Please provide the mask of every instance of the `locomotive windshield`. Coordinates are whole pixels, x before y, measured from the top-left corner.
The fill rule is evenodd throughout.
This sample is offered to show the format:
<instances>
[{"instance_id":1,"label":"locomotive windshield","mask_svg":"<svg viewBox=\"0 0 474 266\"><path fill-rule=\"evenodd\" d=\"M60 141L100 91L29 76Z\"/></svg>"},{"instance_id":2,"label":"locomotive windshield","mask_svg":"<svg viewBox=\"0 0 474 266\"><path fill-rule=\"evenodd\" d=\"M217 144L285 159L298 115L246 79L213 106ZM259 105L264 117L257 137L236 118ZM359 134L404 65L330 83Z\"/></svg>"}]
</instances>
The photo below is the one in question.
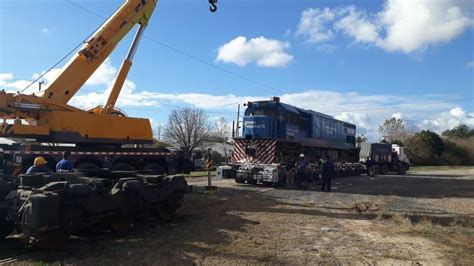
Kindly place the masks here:
<instances>
[{"instance_id":1,"label":"locomotive windshield","mask_svg":"<svg viewBox=\"0 0 474 266\"><path fill-rule=\"evenodd\" d=\"M269 116L273 116L273 118L276 114L276 110L275 109L265 108L254 108L250 109L250 108L246 110L245 115L247 116L262 115Z\"/></svg>"}]
</instances>

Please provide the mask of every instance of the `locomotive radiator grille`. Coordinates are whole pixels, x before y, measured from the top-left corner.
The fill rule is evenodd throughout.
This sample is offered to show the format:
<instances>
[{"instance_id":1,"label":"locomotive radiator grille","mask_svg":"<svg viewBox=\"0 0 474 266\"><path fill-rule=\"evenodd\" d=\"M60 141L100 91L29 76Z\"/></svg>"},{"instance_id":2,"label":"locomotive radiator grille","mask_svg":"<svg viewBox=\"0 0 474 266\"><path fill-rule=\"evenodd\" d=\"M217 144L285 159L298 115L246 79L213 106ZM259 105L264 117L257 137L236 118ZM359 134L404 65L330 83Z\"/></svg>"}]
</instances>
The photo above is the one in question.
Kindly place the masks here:
<instances>
[{"instance_id":1,"label":"locomotive radiator grille","mask_svg":"<svg viewBox=\"0 0 474 266\"><path fill-rule=\"evenodd\" d=\"M234 150L232 158L232 163L248 163L269 164L273 163L275 159L276 144L276 140L254 140L236 139L235 141ZM248 149L253 149L255 150L254 154L248 154Z\"/></svg>"}]
</instances>

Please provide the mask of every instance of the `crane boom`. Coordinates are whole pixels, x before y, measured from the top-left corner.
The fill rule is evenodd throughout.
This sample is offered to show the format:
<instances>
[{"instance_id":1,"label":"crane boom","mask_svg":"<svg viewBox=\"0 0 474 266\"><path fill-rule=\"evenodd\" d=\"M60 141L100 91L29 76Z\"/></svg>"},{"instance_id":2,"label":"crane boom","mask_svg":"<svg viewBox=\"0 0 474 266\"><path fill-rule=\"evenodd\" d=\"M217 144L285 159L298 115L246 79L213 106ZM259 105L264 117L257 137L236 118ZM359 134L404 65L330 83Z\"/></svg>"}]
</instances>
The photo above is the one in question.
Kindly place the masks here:
<instances>
[{"instance_id":1,"label":"crane boom","mask_svg":"<svg viewBox=\"0 0 474 266\"><path fill-rule=\"evenodd\" d=\"M132 60L143 32L146 27L155 8L158 0L127 0L109 17L63 68L57 77L50 83L42 96L8 93L0 90L0 118L4 119L0 126L0 137L31 138L44 142L87 144L91 143L120 145L127 143L139 144L154 142L150 123L148 119L127 117L124 113L114 108L116 102L128 73L132 64ZM131 47L119 71L110 95L104 107L99 106L91 110L83 110L67 104L71 99L112 52L117 45L130 31L136 24L140 25ZM210 12L215 12L217 0L209 0ZM13 124L7 123L7 119L14 119Z\"/></svg>"},{"instance_id":2,"label":"crane boom","mask_svg":"<svg viewBox=\"0 0 474 266\"><path fill-rule=\"evenodd\" d=\"M117 45L137 23L143 25L147 25L150 18L157 3L157 0L126 0L118 10L98 29L79 51L65 66L61 71L55 80L50 83L45 92L43 97L47 97L51 101L58 104L66 104L77 92L104 61L112 52Z\"/></svg>"}]
</instances>

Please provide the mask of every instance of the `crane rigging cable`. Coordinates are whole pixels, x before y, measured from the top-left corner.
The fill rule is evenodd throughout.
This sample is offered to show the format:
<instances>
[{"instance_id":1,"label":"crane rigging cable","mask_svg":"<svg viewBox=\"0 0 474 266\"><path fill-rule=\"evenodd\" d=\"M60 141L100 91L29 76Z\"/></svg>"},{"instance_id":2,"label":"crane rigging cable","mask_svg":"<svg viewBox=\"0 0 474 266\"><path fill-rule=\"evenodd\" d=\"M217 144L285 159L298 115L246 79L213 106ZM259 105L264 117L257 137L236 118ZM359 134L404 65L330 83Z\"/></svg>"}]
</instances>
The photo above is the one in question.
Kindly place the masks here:
<instances>
[{"instance_id":1,"label":"crane rigging cable","mask_svg":"<svg viewBox=\"0 0 474 266\"><path fill-rule=\"evenodd\" d=\"M47 74L52 71L52 70L76 51L84 44L88 41L91 36L103 25L101 23L100 25L96 27L96 29L89 34L84 40L79 43L64 56L53 65L47 70L36 78L35 80L28 84L25 88L18 92L18 94L22 93L30 87L41 79ZM69 0L70 3L82 9L84 9L84 8L80 6L73 2L74 1ZM99 16L104 19L107 19L97 14L91 10L87 10L87 11L92 13L97 16ZM38 92L44 91L46 89L43 89Z\"/></svg>"}]
</instances>

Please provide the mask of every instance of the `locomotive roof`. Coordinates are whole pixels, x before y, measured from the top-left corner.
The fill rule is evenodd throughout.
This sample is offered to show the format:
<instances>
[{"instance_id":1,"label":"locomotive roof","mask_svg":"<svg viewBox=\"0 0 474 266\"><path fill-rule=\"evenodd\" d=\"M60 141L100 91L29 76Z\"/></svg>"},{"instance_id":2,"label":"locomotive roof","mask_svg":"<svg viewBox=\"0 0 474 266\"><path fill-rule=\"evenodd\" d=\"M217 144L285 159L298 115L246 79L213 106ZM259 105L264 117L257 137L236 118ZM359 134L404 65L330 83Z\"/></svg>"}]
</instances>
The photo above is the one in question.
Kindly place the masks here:
<instances>
[{"instance_id":1,"label":"locomotive roof","mask_svg":"<svg viewBox=\"0 0 474 266\"><path fill-rule=\"evenodd\" d=\"M311 110L308 110L297 107L278 101L276 103L288 111L296 113L305 113L309 114L316 115L327 118L345 123L351 125L355 126L356 125L345 121L344 121L337 119L332 116L326 114ZM256 101L252 103L266 103L270 102L275 103L274 101L270 101L266 100L268 101Z\"/></svg>"}]
</instances>

